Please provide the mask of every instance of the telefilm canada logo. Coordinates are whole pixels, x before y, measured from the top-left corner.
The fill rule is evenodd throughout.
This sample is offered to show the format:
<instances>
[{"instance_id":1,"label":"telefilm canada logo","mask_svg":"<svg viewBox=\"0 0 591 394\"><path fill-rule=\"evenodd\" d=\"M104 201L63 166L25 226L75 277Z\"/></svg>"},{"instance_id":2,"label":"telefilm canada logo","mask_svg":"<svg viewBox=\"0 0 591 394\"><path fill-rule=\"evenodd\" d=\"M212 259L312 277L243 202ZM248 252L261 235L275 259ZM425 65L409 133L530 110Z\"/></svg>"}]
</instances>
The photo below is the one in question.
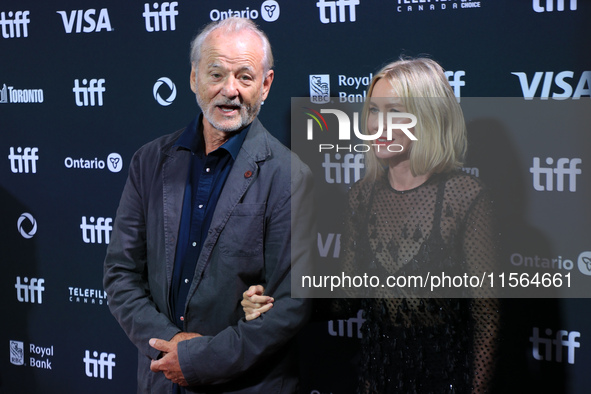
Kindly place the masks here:
<instances>
[{"instance_id":1,"label":"telefilm canada logo","mask_svg":"<svg viewBox=\"0 0 591 394\"><path fill-rule=\"evenodd\" d=\"M89 288L85 288L74 286L68 286L69 296L68 300L72 303L76 303L92 305L108 305L107 295L106 291L99 289Z\"/></svg>"},{"instance_id":2,"label":"telefilm canada logo","mask_svg":"<svg viewBox=\"0 0 591 394\"><path fill-rule=\"evenodd\" d=\"M412 142L417 140L410 130L417 124L417 119L415 115L409 113L399 112L388 112L386 115L386 126L384 123L384 117L382 113L377 115L378 123L378 130L373 134L364 134L360 132L359 123L359 112L353 112L353 122L351 122L349 115L343 110L331 108L323 108L318 111L311 108L304 107L304 112L308 117L306 126L307 138L310 141L314 139L314 129L320 129L320 132L332 133L329 129L328 124L323 114L331 114L336 116L338 121L338 140L344 143L320 143L318 146L318 152L322 153L328 151L339 152L343 151L359 153L365 153L372 149L381 150L386 150L393 153L402 152L403 146L396 143L390 143L393 139L393 131L397 129L403 132ZM355 144L351 143L352 139L351 128L355 137L362 141L371 141L371 143L361 143ZM410 119L410 122L404 123L399 122L403 119ZM385 142L383 137L384 127L385 126L386 135Z\"/></svg>"},{"instance_id":3,"label":"telefilm canada logo","mask_svg":"<svg viewBox=\"0 0 591 394\"><path fill-rule=\"evenodd\" d=\"M446 11L474 9L482 8L484 1L460 0L396 0L396 10L398 13L407 12L439 11Z\"/></svg>"}]
</instances>

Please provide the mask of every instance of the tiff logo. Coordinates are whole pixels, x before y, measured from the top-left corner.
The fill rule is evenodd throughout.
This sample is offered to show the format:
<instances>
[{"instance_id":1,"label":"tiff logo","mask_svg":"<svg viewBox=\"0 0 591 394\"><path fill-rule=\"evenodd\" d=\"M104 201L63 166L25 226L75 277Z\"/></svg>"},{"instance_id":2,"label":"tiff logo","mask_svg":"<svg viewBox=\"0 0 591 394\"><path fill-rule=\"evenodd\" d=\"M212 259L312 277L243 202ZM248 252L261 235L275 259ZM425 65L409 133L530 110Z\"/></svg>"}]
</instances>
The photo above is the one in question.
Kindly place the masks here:
<instances>
[{"instance_id":1,"label":"tiff logo","mask_svg":"<svg viewBox=\"0 0 591 394\"><path fill-rule=\"evenodd\" d=\"M112 353L101 352L99 357L98 351L93 351L93 358L90 357L90 351L86 350L83 360L85 364L85 370L86 376L96 378L105 379L105 369L106 371L106 377L108 380L112 380L113 369L116 365L115 360L116 355Z\"/></svg>"},{"instance_id":2,"label":"tiff logo","mask_svg":"<svg viewBox=\"0 0 591 394\"><path fill-rule=\"evenodd\" d=\"M366 319L362 317L364 311L360 309L358 312L356 317L353 317L347 320L337 320L338 328L338 332L334 326L335 321L328 321L328 331L331 336L335 336L344 337L344 336L351 337L355 334L356 338L362 338L361 328ZM356 323L357 327L355 331L353 327Z\"/></svg>"},{"instance_id":3,"label":"tiff logo","mask_svg":"<svg viewBox=\"0 0 591 394\"><path fill-rule=\"evenodd\" d=\"M96 17L96 9L80 10L71 10L69 16L66 11L57 11L55 12L61 15L65 31L68 34L72 33L75 23L76 27L75 33L79 33L84 32L84 33L99 32L104 29L107 31L112 31L112 29L107 8L104 8L99 11L98 17ZM83 26L83 22L87 23Z\"/></svg>"},{"instance_id":4,"label":"tiff logo","mask_svg":"<svg viewBox=\"0 0 591 394\"><path fill-rule=\"evenodd\" d=\"M2 27L2 38L13 38L28 37L28 24L30 23L30 19L27 17L30 15L30 11L19 11L13 12L12 11L8 12L8 20L6 17L6 13L1 11L0 16L0 24Z\"/></svg>"},{"instance_id":5,"label":"tiff logo","mask_svg":"<svg viewBox=\"0 0 591 394\"><path fill-rule=\"evenodd\" d=\"M38 154L38 148L34 147L32 148L28 147L24 148L24 152L20 146L16 150L16 154L14 147L10 147L10 152L8 156L10 163L11 171L14 173L36 173L36 163L39 158Z\"/></svg>"},{"instance_id":6,"label":"tiff logo","mask_svg":"<svg viewBox=\"0 0 591 394\"><path fill-rule=\"evenodd\" d=\"M42 294L45 289L44 285L44 279L31 278L29 284L29 278L24 277L22 284L20 276L17 276L15 286L17 294L17 300L20 302L26 302L42 304Z\"/></svg>"},{"instance_id":7,"label":"tiff logo","mask_svg":"<svg viewBox=\"0 0 591 394\"><path fill-rule=\"evenodd\" d=\"M80 86L79 80L75 78L75 85L73 89L75 96L76 105L79 106L103 106L103 94L107 89L102 85L105 83L105 79L91 79L89 82L86 78L82 80L82 86Z\"/></svg>"},{"instance_id":8,"label":"tiff logo","mask_svg":"<svg viewBox=\"0 0 591 394\"><path fill-rule=\"evenodd\" d=\"M465 76L465 71L459 70L461 71L445 71L445 74L448 80L448 82L453 89L455 95L459 102L461 96L460 91L460 87L465 86L465 82L461 78Z\"/></svg>"},{"instance_id":9,"label":"tiff logo","mask_svg":"<svg viewBox=\"0 0 591 394\"><path fill-rule=\"evenodd\" d=\"M345 154L341 162L341 154L337 152L334 156L336 161L331 161L331 155L328 153L324 153L324 161L322 164L325 170L325 181L330 184L334 183L338 184L342 183L349 184L356 182L361 178L361 171L364 167L364 155L361 153L349 153Z\"/></svg>"},{"instance_id":10,"label":"tiff logo","mask_svg":"<svg viewBox=\"0 0 591 394\"><path fill-rule=\"evenodd\" d=\"M149 2L144 4L144 9L143 16L145 20L145 27L147 32L162 31L167 31L168 29L167 18L169 18L170 24L170 30L172 31L176 30L175 18L178 14L178 11L174 8L178 6L178 2L164 2L160 4L155 2L153 5L154 11L151 11ZM157 10L160 6L160 11Z\"/></svg>"},{"instance_id":11,"label":"tiff logo","mask_svg":"<svg viewBox=\"0 0 591 394\"><path fill-rule=\"evenodd\" d=\"M540 167L540 157L533 157L533 165L530 169L530 171L533 175L533 186L536 191L554 191L554 174L556 174L556 190L561 192L564 191L564 179L566 175L568 175L569 185L569 192L576 192L576 176L582 173L582 169L576 167L583 162L580 158L572 158L574 159L563 158L557 159L556 168L548 167ZM547 165L553 165L554 159L549 157L545 160ZM545 182L542 183L541 178L541 174L545 174Z\"/></svg>"},{"instance_id":12,"label":"tiff logo","mask_svg":"<svg viewBox=\"0 0 591 394\"><path fill-rule=\"evenodd\" d=\"M319 9L319 13L320 21L325 24L337 22L336 12L338 6L339 14L339 22L346 22L346 14L347 6L349 9L349 18L350 22L356 22L356 6L360 4L360 0L336 0L332 1L320 0L315 4ZM327 8L329 12L329 17L327 17Z\"/></svg>"},{"instance_id":13,"label":"tiff logo","mask_svg":"<svg viewBox=\"0 0 591 394\"><path fill-rule=\"evenodd\" d=\"M554 0L545 0L545 9L542 4L544 1L542 0L533 0L532 6L534 11L539 13L546 12L550 12L554 11ZM565 0L556 0L557 4L556 11L565 11ZM569 0L569 9L574 12L577 8L577 0Z\"/></svg>"},{"instance_id":14,"label":"tiff logo","mask_svg":"<svg viewBox=\"0 0 591 394\"><path fill-rule=\"evenodd\" d=\"M88 223L86 216L82 216L82 222L80 226L82 233L82 238L85 243L96 243L100 244L104 242L105 244L109 244L110 240L110 234L112 230L112 218L97 217L95 225L95 217L90 217Z\"/></svg>"},{"instance_id":15,"label":"tiff logo","mask_svg":"<svg viewBox=\"0 0 591 394\"><path fill-rule=\"evenodd\" d=\"M581 337L580 332L574 331L569 332L565 330L558 330L555 335L555 339L552 339L552 329L546 329L545 333L549 338L541 338L539 335L539 327L533 327L533 335L528 339L533 343L532 355L537 360L553 361L553 354L552 350L555 349L554 354L554 361L559 362L563 362L563 348L567 348L567 361L570 365L575 363L575 349L580 348L581 344L575 340ZM544 351L541 354L542 346Z\"/></svg>"}]
</instances>

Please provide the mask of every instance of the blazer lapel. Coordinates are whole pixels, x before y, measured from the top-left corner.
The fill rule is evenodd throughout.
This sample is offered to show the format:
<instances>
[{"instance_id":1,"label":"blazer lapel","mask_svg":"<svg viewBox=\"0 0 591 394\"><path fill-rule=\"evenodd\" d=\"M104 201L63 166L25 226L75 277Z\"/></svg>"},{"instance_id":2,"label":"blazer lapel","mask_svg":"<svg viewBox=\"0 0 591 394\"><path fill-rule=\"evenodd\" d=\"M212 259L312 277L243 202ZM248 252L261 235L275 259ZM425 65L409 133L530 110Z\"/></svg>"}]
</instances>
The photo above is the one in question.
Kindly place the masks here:
<instances>
[{"instance_id":1,"label":"blazer lapel","mask_svg":"<svg viewBox=\"0 0 591 394\"><path fill-rule=\"evenodd\" d=\"M167 156L164 160L162 168L163 206L164 233L165 245L165 252L167 283L170 287L175 258L177 242L177 238L179 231L183 205L184 194L189 167L189 163L191 155L189 151L183 150L178 150L172 146L162 152Z\"/></svg>"}]
</instances>

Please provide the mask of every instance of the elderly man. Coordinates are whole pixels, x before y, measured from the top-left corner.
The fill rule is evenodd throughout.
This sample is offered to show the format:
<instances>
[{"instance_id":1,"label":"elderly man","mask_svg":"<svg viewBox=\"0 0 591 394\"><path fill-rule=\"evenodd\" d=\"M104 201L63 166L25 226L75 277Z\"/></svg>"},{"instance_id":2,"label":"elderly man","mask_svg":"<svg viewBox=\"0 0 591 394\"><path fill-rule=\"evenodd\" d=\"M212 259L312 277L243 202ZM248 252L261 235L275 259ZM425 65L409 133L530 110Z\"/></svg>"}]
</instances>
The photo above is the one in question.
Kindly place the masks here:
<instances>
[{"instance_id":1,"label":"elderly man","mask_svg":"<svg viewBox=\"0 0 591 394\"><path fill-rule=\"evenodd\" d=\"M230 18L207 26L192 42L190 83L202 112L187 128L148 143L137 151L131 162L128 179L123 192L105 262L104 286L108 294L110 309L130 339L139 348L138 391L155 393L188 392L234 392L279 393L296 391L297 379L293 357L293 338L308 318L310 305L306 300L290 298L291 263L308 262L314 235L311 207L311 175L309 169L266 131L257 117L262 101L266 99L274 77L272 52L267 38L249 19ZM262 283L274 300L274 307L262 318L246 323L240 303L243 291L251 285ZM291 217L297 217L297 226L291 224Z\"/></svg>"}]
</instances>

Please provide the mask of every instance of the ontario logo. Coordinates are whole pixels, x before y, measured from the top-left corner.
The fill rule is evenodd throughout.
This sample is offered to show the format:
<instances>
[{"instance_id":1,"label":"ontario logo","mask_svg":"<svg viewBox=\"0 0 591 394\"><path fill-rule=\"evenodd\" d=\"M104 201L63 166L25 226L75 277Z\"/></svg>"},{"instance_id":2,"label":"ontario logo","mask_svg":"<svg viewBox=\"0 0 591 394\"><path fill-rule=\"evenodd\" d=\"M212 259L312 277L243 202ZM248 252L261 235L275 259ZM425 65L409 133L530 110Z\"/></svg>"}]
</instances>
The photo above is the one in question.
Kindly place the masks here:
<instances>
[{"instance_id":1,"label":"ontario logo","mask_svg":"<svg viewBox=\"0 0 591 394\"><path fill-rule=\"evenodd\" d=\"M322 114L330 114L335 115L338 122L338 141L352 141L352 136L351 129L353 129L353 133L356 138L362 141L372 141L373 143L344 144L340 143L320 143L318 146L318 152L334 151L339 152L343 151L360 153L364 153L374 149L378 151L383 150L395 153L403 151L404 147L396 143L390 143L393 139L393 130L401 130L412 142L417 140L410 130L417 124L417 119L415 115L409 113L399 112L388 112L385 117L380 112L377 116L378 122L378 130L373 134L365 134L359 131L359 112L352 112L353 122L351 121L348 113L340 109L329 108L323 108L318 111L304 106L304 112L308 117L306 126L307 138L308 141L314 140L314 128L319 128L325 138L329 134L328 123ZM387 133L384 139L384 129ZM384 126L384 118L387 122ZM329 137L334 137L333 133ZM410 119L410 122L404 121Z\"/></svg>"}]
</instances>

